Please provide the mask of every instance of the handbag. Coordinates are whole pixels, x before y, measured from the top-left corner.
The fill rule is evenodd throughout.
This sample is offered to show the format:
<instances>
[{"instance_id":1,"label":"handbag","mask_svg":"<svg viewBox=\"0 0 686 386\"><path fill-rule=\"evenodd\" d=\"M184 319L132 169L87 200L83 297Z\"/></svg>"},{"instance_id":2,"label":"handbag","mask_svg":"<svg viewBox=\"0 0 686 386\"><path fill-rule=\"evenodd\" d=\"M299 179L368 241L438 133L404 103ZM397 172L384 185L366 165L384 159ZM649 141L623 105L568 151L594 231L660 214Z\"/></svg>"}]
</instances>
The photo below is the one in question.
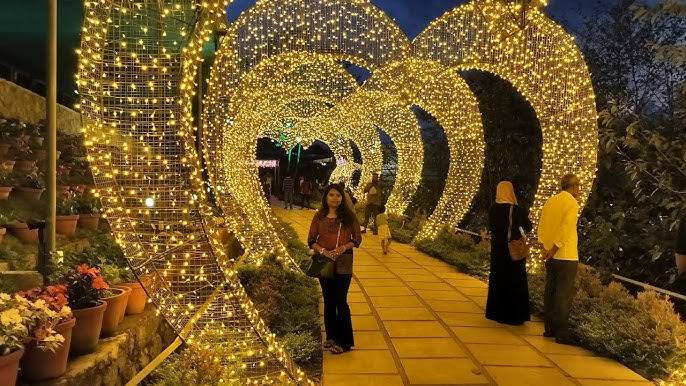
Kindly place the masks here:
<instances>
[{"instance_id":1,"label":"handbag","mask_svg":"<svg viewBox=\"0 0 686 386\"><path fill-rule=\"evenodd\" d=\"M306 272L307 276L315 278L330 279L334 278L335 272L335 262L329 258L320 253L315 253L312 257ZM338 248L339 240L342 227L342 223L339 224L339 228L337 237L336 248Z\"/></svg>"},{"instance_id":2,"label":"handbag","mask_svg":"<svg viewBox=\"0 0 686 386\"><path fill-rule=\"evenodd\" d=\"M512 261L520 261L526 259L530 256L530 247L528 243L526 238L525 233L520 226L519 230L521 236L522 237L516 240L511 240L512 232L512 218L514 205L511 205L509 213L508 238L508 248Z\"/></svg>"}]
</instances>

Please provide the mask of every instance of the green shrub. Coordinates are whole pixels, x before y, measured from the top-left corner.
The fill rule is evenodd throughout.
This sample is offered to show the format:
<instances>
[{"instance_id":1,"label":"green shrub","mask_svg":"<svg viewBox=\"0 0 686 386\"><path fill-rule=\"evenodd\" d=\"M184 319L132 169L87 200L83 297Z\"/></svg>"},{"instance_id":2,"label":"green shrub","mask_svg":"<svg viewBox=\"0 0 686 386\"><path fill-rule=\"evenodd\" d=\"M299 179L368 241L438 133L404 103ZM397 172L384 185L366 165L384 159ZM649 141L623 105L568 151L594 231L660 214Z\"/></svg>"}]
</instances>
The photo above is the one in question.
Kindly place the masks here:
<instances>
[{"instance_id":1,"label":"green shrub","mask_svg":"<svg viewBox=\"0 0 686 386\"><path fill-rule=\"evenodd\" d=\"M421 215L417 215L409 219L405 216L389 215L389 227L391 230L392 238L398 242L410 244L426 221L426 216Z\"/></svg>"},{"instance_id":2,"label":"green shrub","mask_svg":"<svg viewBox=\"0 0 686 386\"><path fill-rule=\"evenodd\" d=\"M297 264L302 267L302 266L310 257L310 248L300 240L299 236L293 227L288 223L278 221L277 233L279 237L285 245L290 255Z\"/></svg>"},{"instance_id":3,"label":"green shrub","mask_svg":"<svg viewBox=\"0 0 686 386\"><path fill-rule=\"evenodd\" d=\"M238 268L238 276L246 291L258 310L262 318L270 329L289 349L289 353L297 363L306 367L313 367L312 362L321 359L321 333L319 321L318 303L320 295L317 282L306 276L287 270L273 256L264 261L261 266L251 265L243 265Z\"/></svg>"},{"instance_id":4,"label":"green shrub","mask_svg":"<svg viewBox=\"0 0 686 386\"><path fill-rule=\"evenodd\" d=\"M8 262L11 270L26 271L36 270L36 262L38 251L36 245L25 244L13 237L5 237L0 246L0 261Z\"/></svg>"},{"instance_id":5,"label":"green shrub","mask_svg":"<svg viewBox=\"0 0 686 386\"><path fill-rule=\"evenodd\" d=\"M240 376L243 372L241 362L235 358L235 353L240 352L240 347L233 347L217 343L206 347L190 346L177 353L173 354L149 376L146 384L154 386L171 386L186 385L209 386L222 386L237 385L241 383Z\"/></svg>"},{"instance_id":6,"label":"green shrub","mask_svg":"<svg viewBox=\"0 0 686 386\"><path fill-rule=\"evenodd\" d=\"M415 245L417 249L457 267L462 272L483 278L487 277L490 269L489 247L486 243L475 245L470 237L462 234L455 234L446 229L440 232L435 240L426 239L417 241Z\"/></svg>"},{"instance_id":7,"label":"green shrub","mask_svg":"<svg viewBox=\"0 0 686 386\"><path fill-rule=\"evenodd\" d=\"M321 341L315 338L311 332L303 332L301 333L289 333L279 339L284 346L291 357L296 363L303 364L307 364L318 359L321 359Z\"/></svg>"}]
</instances>

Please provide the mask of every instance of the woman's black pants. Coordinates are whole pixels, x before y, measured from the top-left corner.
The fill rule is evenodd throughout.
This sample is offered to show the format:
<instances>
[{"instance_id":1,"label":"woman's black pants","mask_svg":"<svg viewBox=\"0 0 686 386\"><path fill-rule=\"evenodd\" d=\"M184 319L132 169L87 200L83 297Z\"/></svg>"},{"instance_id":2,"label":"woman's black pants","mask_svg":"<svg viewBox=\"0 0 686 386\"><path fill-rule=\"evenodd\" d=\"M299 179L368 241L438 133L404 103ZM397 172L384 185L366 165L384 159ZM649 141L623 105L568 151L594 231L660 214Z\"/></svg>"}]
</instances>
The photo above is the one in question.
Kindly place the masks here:
<instances>
[{"instance_id":1,"label":"woman's black pants","mask_svg":"<svg viewBox=\"0 0 686 386\"><path fill-rule=\"evenodd\" d=\"M352 274L343 275L337 273L333 279L319 279L322 290L324 301L324 321L327 340L333 340L340 346L345 349L350 349L354 344L352 323L350 309L346 299L351 282Z\"/></svg>"}]
</instances>

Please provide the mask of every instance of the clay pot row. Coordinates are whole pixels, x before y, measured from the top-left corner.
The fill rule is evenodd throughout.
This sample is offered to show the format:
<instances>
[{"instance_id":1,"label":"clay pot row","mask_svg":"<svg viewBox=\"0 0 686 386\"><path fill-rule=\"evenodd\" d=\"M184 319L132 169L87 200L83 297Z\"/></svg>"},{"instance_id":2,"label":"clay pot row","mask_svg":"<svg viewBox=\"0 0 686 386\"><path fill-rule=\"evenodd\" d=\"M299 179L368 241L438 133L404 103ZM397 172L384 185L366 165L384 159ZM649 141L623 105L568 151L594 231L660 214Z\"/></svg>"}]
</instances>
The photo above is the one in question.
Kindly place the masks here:
<instances>
[{"instance_id":1,"label":"clay pot row","mask_svg":"<svg viewBox=\"0 0 686 386\"><path fill-rule=\"evenodd\" d=\"M0 200L4 200L8 199L11 193L13 197L28 201L39 201L45 189L43 188L31 188L18 186L16 187L0 187ZM84 193L87 185L78 185L74 187L63 185L57 185L57 195L61 198L67 198L69 194L69 191L72 187L76 193Z\"/></svg>"},{"instance_id":2,"label":"clay pot row","mask_svg":"<svg viewBox=\"0 0 686 386\"><path fill-rule=\"evenodd\" d=\"M96 230L98 227L100 216L96 214L84 214L80 215L57 216L56 221L56 233L69 236L74 236L77 225L82 228L87 229ZM27 223L16 221L6 225L7 230L15 237L25 244L34 244L38 243L38 229L29 229ZM5 233L4 230L0 235L0 243ZM3 230L6 228L0 228Z\"/></svg>"},{"instance_id":3,"label":"clay pot row","mask_svg":"<svg viewBox=\"0 0 686 386\"><path fill-rule=\"evenodd\" d=\"M28 381L39 381L56 378L65 373L69 354L75 355L91 353L96 348L100 337L113 335L125 315L142 313L147 302L147 296L140 283L126 283L109 289L114 295L103 299L96 307L77 310L72 310L74 318L55 327L55 330L63 336L65 340L61 347L54 352L40 350L32 343L27 344L26 351L22 350L16 351L4 356L0 356L0 385L15 385L20 362L22 371L22 378Z\"/></svg>"}]
</instances>

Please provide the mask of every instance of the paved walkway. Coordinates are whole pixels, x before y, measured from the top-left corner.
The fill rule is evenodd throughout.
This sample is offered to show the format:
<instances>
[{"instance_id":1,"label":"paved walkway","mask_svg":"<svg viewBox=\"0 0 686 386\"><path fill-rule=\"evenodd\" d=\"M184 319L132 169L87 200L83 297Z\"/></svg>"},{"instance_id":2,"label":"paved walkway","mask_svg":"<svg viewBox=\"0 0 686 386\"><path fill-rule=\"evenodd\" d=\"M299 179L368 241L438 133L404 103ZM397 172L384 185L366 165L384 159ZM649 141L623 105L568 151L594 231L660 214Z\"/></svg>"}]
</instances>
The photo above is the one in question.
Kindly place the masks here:
<instances>
[{"instance_id":1,"label":"paved walkway","mask_svg":"<svg viewBox=\"0 0 686 386\"><path fill-rule=\"evenodd\" d=\"M483 282L459 272L451 266L416 250L411 246L393 242L391 255L383 256L378 237L366 233L360 249L355 251L354 279L349 295L356 345L353 351L339 356L324 353L323 386L478 385L504 385L557 386L578 385L601 386L647 386L652 384L637 374L614 361L596 356L581 348L556 344L554 340L542 338L543 322L536 320L519 327L505 326L485 319L484 314L487 286ZM314 211L275 209L277 215L294 226L301 238L305 240Z\"/></svg>"}]
</instances>

